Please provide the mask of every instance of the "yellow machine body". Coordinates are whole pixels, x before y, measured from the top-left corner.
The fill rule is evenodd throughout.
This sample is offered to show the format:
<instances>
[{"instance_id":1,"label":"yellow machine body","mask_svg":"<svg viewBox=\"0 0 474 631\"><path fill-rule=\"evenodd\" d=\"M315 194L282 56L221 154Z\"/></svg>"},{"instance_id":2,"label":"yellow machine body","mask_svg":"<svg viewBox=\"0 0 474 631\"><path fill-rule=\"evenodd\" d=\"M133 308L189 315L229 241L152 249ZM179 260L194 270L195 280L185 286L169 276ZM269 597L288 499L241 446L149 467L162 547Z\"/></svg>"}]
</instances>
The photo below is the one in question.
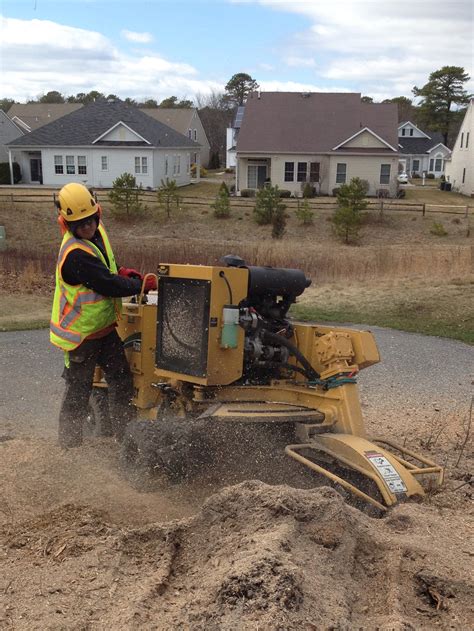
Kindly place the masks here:
<instances>
[{"instance_id":1,"label":"yellow machine body","mask_svg":"<svg viewBox=\"0 0 474 631\"><path fill-rule=\"evenodd\" d=\"M238 306L241 319L253 326L257 317L249 306L249 268L168 264L159 266L158 275L158 303L126 302L119 328L134 377L135 391L134 403L143 417L159 422L160 411L172 390L174 411L185 421L187 416L211 419L221 423L237 422L294 423L296 440L284 450L291 458L382 510L405 498L425 494L420 479L430 478L437 486L443 482L443 469L423 456L388 440L370 440L365 428L356 378L358 372L381 361L375 339L369 331L293 322L287 329L292 335L285 342L304 356L318 378L308 378L298 366L303 361L294 354L280 364L279 378L268 378L261 385L244 372L252 369L249 352L260 353L257 342L250 344L246 337L250 328L238 327L231 348L223 344L224 312L229 305ZM358 474L376 489L375 495L351 480L350 472ZM337 471L331 470L330 462L338 463ZM341 467L349 475L341 475Z\"/></svg>"}]
</instances>

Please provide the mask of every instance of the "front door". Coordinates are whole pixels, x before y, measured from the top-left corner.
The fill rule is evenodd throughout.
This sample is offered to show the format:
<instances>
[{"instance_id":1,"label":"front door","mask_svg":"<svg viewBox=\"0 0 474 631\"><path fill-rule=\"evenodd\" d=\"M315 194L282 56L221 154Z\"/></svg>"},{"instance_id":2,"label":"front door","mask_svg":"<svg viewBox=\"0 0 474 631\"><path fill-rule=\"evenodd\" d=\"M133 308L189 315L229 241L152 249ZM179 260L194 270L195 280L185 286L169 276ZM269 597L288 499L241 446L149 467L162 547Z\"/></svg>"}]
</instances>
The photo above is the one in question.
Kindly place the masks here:
<instances>
[{"instance_id":1,"label":"front door","mask_svg":"<svg viewBox=\"0 0 474 631\"><path fill-rule=\"evenodd\" d=\"M31 182L38 182L41 184L43 183L42 170L42 163L41 158L30 158L30 162Z\"/></svg>"}]
</instances>

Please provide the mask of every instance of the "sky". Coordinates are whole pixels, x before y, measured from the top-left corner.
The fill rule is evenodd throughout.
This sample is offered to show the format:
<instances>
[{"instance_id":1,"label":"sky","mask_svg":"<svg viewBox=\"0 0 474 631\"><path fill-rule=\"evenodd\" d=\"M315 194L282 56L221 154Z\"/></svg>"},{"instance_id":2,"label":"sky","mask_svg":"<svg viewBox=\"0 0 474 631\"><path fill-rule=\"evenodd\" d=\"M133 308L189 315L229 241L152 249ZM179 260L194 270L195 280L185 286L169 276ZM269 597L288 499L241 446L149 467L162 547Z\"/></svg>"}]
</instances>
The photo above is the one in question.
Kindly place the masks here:
<instances>
[{"instance_id":1,"label":"sky","mask_svg":"<svg viewBox=\"0 0 474 631\"><path fill-rule=\"evenodd\" d=\"M446 65L462 66L473 77L474 0L72 0L0 0L0 98L12 98L23 103L55 89L66 96L93 90L125 98L161 100L172 95L193 100L222 91L234 73L245 72L257 81L262 91L294 91L359 92L377 101L398 96L412 97L412 87L426 84L430 73ZM474 83L472 79L466 88L474 93Z\"/></svg>"}]
</instances>

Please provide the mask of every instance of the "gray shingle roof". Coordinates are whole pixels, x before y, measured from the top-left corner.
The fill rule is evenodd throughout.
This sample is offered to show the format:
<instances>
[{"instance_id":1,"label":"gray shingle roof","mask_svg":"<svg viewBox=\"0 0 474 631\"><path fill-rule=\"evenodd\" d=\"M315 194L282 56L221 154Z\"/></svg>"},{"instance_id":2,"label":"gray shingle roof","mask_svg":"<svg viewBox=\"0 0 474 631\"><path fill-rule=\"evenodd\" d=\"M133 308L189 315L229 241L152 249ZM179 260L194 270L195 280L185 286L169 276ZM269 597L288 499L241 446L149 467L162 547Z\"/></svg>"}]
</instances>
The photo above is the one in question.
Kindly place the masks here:
<instances>
[{"instance_id":1,"label":"gray shingle roof","mask_svg":"<svg viewBox=\"0 0 474 631\"><path fill-rule=\"evenodd\" d=\"M397 104L372 104L362 102L360 93L320 93L262 92L259 98L255 92L247 100L243 119L237 143L237 152L257 152L326 153L358 132L366 126L396 150L398 145L397 127ZM387 152L394 152L387 147Z\"/></svg>"},{"instance_id":2,"label":"gray shingle roof","mask_svg":"<svg viewBox=\"0 0 474 631\"><path fill-rule=\"evenodd\" d=\"M438 144L444 142L442 134L438 132L423 132L430 136L430 138L400 137L398 139L400 153L406 155L418 155L426 153L432 148Z\"/></svg>"},{"instance_id":3,"label":"gray shingle roof","mask_svg":"<svg viewBox=\"0 0 474 631\"><path fill-rule=\"evenodd\" d=\"M118 123L122 122L149 142L151 146L167 148L196 148L200 145L162 123L141 112L137 107L131 106L120 101L109 102L104 100L100 100L83 107L33 131L10 143L11 146L87 146ZM131 146L143 146L143 142L138 141L136 145L132 142ZM112 147L117 144L111 143Z\"/></svg>"}]
</instances>

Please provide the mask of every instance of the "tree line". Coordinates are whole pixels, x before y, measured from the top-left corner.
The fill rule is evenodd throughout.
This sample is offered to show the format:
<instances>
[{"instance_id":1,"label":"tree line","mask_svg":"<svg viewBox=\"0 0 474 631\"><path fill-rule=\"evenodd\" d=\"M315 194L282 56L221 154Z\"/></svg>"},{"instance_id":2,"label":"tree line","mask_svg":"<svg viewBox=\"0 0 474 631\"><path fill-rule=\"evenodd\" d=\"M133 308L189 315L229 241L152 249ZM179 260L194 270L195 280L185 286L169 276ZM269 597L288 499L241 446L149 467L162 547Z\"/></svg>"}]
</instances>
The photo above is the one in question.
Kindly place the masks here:
<instances>
[{"instance_id":1,"label":"tree line","mask_svg":"<svg viewBox=\"0 0 474 631\"><path fill-rule=\"evenodd\" d=\"M412 93L417 102L406 96L398 96L381 102L397 104L399 122L410 120L424 130L441 132L446 146L453 146L467 106L472 95L465 90L464 86L470 78L464 68L455 66L445 66L431 73L427 82L421 87L413 86ZM225 159L225 131L232 123L237 106L244 104L249 93L259 89L259 83L246 73L236 73L228 81L223 92L214 92L203 95L198 93L193 100L172 95L159 102L151 97L139 101L129 98L123 99L125 103L143 108L197 108L211 147L211 157L218 162ZM111 94L106 95L96 90L69 96L64 95L58 91L52 90L34 100L29 100L28 103L79 103L86 104L98 99L119 99L117 95ZM16 101L10 98L0 98L0 109L7 111ZM373 103L373 97L363 96L362 101Z\"/></svg>"}]
</instances>

